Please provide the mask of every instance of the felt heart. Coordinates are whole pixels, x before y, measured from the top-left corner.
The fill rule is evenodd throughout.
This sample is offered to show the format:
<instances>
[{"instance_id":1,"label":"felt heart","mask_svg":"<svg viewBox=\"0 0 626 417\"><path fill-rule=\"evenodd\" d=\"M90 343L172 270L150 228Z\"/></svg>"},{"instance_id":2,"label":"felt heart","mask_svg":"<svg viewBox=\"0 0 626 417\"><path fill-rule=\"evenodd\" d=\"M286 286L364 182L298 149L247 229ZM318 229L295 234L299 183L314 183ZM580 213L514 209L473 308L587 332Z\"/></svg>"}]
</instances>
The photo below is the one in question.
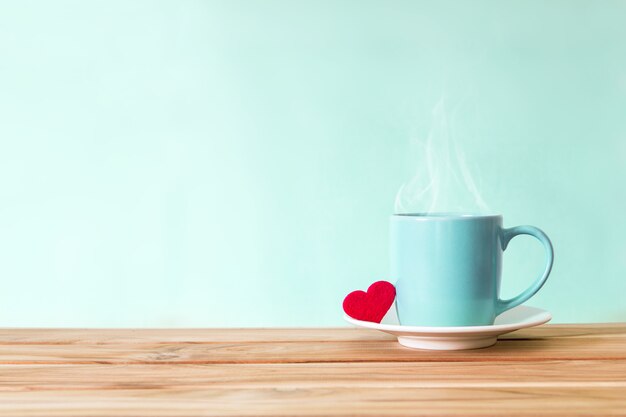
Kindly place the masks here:
<instances>
[{"instance_id":1,"label":"felt heart","mask_svg":"<svg viewBox=\"0 0 626 417\"><path fill-rule=\"evenodd\" d=\"M394 285L386 281L377 281L369 286L367 292L359 290L352 292L346 296L343 302L343 308L345 313L351 317L358 320L380 323L383 318L393 303L395 298L396 292Z\"/></svg>"}]
</instances>

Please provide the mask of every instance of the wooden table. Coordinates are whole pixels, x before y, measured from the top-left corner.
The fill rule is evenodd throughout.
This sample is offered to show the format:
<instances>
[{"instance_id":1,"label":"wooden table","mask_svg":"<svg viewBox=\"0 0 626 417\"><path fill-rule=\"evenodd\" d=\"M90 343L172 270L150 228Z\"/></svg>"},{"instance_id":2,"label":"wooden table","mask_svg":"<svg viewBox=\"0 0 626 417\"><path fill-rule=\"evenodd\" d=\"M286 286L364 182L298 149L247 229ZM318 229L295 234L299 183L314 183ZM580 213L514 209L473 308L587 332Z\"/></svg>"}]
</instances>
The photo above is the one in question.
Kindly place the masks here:
<instances>
[{"instance_id":1,"label":"wooden table","mask_svg":"<svg viewBox=\"0 0 626 417\"><path fill-rule=\"evenodd\" d=\"M410 350L402 347L390 336L375 331L347 328L315 329L192 329L158 330L0 329L0 416L80 416L311 415L534 415L626 415L626 324L599 325L548 325L509 334L492 347L473 351L439 352Z\"/></svg>"}]
</instances>

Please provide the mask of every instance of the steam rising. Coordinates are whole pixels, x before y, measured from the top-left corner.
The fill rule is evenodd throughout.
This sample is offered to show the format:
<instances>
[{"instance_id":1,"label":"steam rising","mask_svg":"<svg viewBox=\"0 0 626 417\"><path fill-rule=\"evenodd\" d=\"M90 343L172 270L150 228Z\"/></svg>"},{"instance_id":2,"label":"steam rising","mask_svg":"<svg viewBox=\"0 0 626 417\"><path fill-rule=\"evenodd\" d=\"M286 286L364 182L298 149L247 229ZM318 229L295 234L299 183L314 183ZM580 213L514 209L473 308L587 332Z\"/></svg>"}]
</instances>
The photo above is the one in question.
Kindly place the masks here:
<instances>
[{"instance_id":1,"label":"steam rising","mask_svg":"<svg viewBox=\"0 0 626 417\"><path fill-rule=\"evenodd\" d=\"M395 205L395 213L399 214L408 213L430 213L441 212L468 213L488 213L489 209L482 198L466 162L464 154L455 141L455 112L451 112L451 122L449 123L446 108L445 98L443 96L433 109L433 123L427 137L426 141L416 141L415 165L416 169L413 178L401 186L396 196Z\"/></svg>"}]
</instances>

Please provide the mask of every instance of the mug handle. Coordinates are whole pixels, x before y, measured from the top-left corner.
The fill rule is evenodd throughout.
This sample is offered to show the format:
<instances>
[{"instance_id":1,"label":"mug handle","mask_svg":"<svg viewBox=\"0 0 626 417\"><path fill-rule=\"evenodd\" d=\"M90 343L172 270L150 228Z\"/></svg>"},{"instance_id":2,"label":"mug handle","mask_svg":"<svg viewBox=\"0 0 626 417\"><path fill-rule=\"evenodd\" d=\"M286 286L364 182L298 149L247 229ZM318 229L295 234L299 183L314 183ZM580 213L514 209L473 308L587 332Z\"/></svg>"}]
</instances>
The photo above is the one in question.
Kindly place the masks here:
<instances>
[{"instance_id":1,"label":"mug handle","mask_svg":"<svg viewBox=\"0 0 626 417\"><path fill-rule=\"evenodd\" d=\"M547 279L552 267L554 255L551 241L543 231L535 226L519 226L507 229L502 229L501 239L502 249L505 250L508 244L513 237L520 235L529 235L534 237L542 243L546 254L546 263L545 268L541 276L528 288L520 294L510 299L504 300L498 298L496 305L496 315L519 305L526 301L539 291Z\"/></svg>"}]
</instances>

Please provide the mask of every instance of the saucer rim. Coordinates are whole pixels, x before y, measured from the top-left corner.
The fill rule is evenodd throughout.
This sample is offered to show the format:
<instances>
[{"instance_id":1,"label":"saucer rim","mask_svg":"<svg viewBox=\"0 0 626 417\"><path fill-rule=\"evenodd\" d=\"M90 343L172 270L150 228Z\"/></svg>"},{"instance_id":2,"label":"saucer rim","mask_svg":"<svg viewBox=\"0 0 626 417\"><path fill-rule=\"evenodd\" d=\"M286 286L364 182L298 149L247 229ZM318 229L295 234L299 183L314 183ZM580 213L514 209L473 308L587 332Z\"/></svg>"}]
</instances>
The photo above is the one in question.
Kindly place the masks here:
<instances>
[{"instance_id":1,"label":"saucer rim","mask_svg":"<svg viewBox=\"0 0 626 417\"><path fill-rule=\"evenodd\" d=\"M548 311L537 307L521 305L514 308L531 308L537 310L539 315L537 319L529 321L518 321L514 323L506 324L498 324L475 326L451 326L447 327L437 326L406 326L398 324L386 324L364 321L355 319L344 313L344 320L354 325L367 328L388 332L412 333L425 334L470 334L482 332L508 332L547 323L552 319L552 314Z\"/></svg>"}]
</instances>

